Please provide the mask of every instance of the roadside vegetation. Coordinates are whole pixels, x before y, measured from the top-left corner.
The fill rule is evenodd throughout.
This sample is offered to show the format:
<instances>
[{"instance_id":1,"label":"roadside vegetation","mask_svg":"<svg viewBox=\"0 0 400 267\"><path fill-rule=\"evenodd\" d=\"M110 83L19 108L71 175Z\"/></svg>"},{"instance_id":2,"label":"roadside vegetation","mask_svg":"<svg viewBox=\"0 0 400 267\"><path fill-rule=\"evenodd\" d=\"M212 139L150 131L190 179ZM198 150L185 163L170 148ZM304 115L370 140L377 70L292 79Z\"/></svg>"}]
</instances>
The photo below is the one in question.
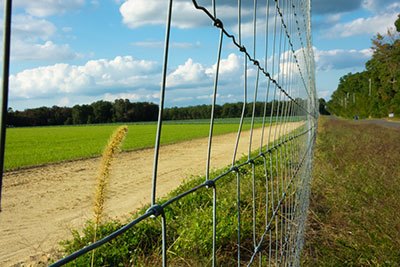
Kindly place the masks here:
<instances>
[{"instance_id":1,"label":"roadside vegetation","mask_svg":"<svg viewBox=\"0 0 400 267\"><path fill-rule=\"evenodd\" d=\"M310 207L308 217L302 261L304 266L397 266L400 262L400 218L399 213L400 193L400 130L328 117L321 117L315 155Z\"/></svg>"},{"instance_id":2,"label":"roadside vegetation","mask_svg":"<svg viewBox=\"0 0 400 267\"><path fill-rule=\"evenodd\" d=\"M164 209L167 225L167 255L169 266L210 266L212 258L212 217L213 189L204 187L197 191L189 194ZM108 243L96 249L93 266L161 266L161 221L160 216L156 218L150 218L137 224L125 233ZM216 182L217 202L217 265L232 266L237 265L237 178L236 173L230 173ZM247 262L254 250L253 246L252 167L250 163L240 168L240 179L241 253L243 264ZM88 245L96 238L98 240L121 228L127 221L106 220L99 225L92 221L88 222L82 231L72 230L72 238L62 242L63 250L62 254L67 255ZM271 201L266 205L265 171L263 158L259 158L254 161L256 217L256 236L260 237L264 231L266 223L265 218L267 209L270 215L272 211ZM277 177L277 167L286 169L293 165L290 159L297 150L301 142L297 142L274 149L271 158L271 169L267 168L268 177ZM205 176L191 177L178 188L156 202L161 204L175 196L183 193L204 182ZM87 253L72 262L69 266L88 266L91 261L91 253ZM128 222L145 213L150 205L146 205L135 213ZM215 177L228 169L215 170L209 177ZM242 158L239 162L247 161L247 156ZM272 221L272 230L275 226L275 221ZM275 188L279 188L280 184L274 184ZM277 192L275 197L280 196L281 192ZM267 261L267 257L263 257L263 262ZM284 174L280 171L279 177ZM300 132L303 128L295 130Z\"/></svg>"},{"instance_id":3,"label":"roadside vegetation","mask_svg":"<svg viewBox=\"0 0 400 267\"><path fill-rule=\"evenodd\" d=\"M198 191L187 196L169 206L164 210L167 223L167 254L169 265L174 266L207 266L211 265L212 245L212 208L213 190L204 187ZM161 266L161 220L158 216L156 219L149 218L135 226L122 235L108 243L96 249L96 255L93 266ZM217 226L218 262L223 262L228 266L237 265L236 261L237 247L236 243L237 237L236 175L232 173L216 182L218 206L217 210L218 222ZM247 260L252 251L252 245L251 165L241 168L241 247L246 249L242 249L242 257ZM104 222L96 228L96 223L88 221L83 231L72 231L72 239L62 242L65 254L69 254L91 243L97 234L97 240L121 228L127 221L109 220ZM204 182L205 177L192 177L164 198L159 199L157 203L163 203L172 197L180 194ZM257 196L256 202L259 206L257 215L260 233L263 229L262 224L265 220L265 193ZM256 171L256 187L259 192L264 191L265 180L262 165L258 161ZM70 264L70 266L88 266L91 260L91 253L87 253ZM132 220L145 212L150 205L146 205L132 216ZM216 173L224 172L220 170Z\"/></svg>"}]
</instances>

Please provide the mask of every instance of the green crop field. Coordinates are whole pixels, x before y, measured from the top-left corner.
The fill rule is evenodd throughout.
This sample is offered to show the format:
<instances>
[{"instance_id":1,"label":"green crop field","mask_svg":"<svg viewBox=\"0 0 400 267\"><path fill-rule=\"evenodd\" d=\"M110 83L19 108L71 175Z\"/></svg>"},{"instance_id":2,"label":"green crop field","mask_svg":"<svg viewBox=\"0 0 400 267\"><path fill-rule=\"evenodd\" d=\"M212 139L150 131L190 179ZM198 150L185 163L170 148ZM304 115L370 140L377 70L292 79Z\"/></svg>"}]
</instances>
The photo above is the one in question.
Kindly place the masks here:
<instances>
[{"instance_id":1,"label":"green crop field","mask_svg":"<svg viewBox=\"0 0 400 267\"><path fill-rule=\"evenodd\" d=\"M100 155L110 135L120 124L106 124L102 125L68 126L12 128L7 129L7 135L5 159L5 170L11 170L23 167L91 157ZM161 140L162 144L169 144L181 141L208 136L209 126L209 120L190 121L172 121L164 123ZM156 129L156 125L153 121L152 123L132 124L128 124L129 128L128 134L123 146L122 150L132 150L153 147L154 145ZM237 131L239 119L218 119L214 129L214 135L223 134ZM250 121L246 120L243 127L244 131L250 129ZM261 119L257 118L255 127L261 127Z\"/></svg>"}]
</instances>

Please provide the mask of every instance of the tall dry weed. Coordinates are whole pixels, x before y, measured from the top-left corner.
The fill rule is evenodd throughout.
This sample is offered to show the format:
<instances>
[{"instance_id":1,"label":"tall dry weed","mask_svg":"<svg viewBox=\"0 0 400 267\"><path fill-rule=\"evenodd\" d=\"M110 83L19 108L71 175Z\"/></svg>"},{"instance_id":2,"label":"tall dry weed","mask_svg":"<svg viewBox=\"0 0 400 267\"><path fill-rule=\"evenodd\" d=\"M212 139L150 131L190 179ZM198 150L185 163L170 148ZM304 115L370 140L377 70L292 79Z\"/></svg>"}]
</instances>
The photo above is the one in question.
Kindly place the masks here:
<instances>
[{"instance_id":1,"label":"tall dry weed","mask_svg":"<svg viewBox=\"0 0 400 267\"><path fill-rule=\"evenodd\" d=\"M94 213L94 218L95 230L93 243L97 241L97 230L100 223L104 214L104 209L106 197L107 189L109 182L111 167L111 165L117 154L120 150L120 147L128 131L128 126L124 125L116 129L110 138L106 147L103 152L98 175L97 174L96 180L97 182L95 190L93 207ZM92 267L94 260L94 250L92 256Z\"/></svg>"}]
</instances>

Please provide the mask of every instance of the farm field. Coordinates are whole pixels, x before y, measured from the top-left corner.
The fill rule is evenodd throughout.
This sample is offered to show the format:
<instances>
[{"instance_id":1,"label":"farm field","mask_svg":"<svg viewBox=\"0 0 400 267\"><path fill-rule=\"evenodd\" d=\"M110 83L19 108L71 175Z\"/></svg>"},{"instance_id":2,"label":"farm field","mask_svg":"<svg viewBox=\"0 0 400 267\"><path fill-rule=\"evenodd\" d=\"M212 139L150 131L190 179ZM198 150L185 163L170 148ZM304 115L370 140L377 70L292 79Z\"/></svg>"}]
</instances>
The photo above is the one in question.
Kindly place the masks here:
<instances>
[{"instance_id":1,"label":"farm field","mask_svg":"<svg viewBox=\"0 0 400 267\"><path fill-rule=\"evenodd\" d=\"M40 165L44 164L99 156L109 137L113 130L123 124L105 124L103 125L63 126L41 127L11 128L7 130L5 162L5 169L8 171L24 167ZM209 130L209 120L189 120L185 121L166 121L163 126L161 144L169 144L208 136ZM156 128L156 122L149 123L135 123L128 124L129 129L127 137L122 148L125 151L154 147ZM219 119L215 120L214 134L217 135L238 131L239 118L233 118L231 119ZM242 130L250 130L250 120L246 119ZM255 120L255 127L261 127L262 123L261 117Z\"/></svg>"},{"instance_id":2,"label":"farm field","mask_svg":"<svg viewBox=\"0 0 400 267\"><path fill-rule=\"evenodd\" d=\"M81 229L87 220L92 219L92 202L95 180L100 162L99 158L86 159L12 171L7 172L4 178L3 209L0 219L0 247L5 249L0 249L0 266L8 266L25 262L33 262L34 265L48 260L48 255L58 249L58 242L71 237L70 229ZM151 176L153 157L153 149L143 149L119 154L113 165L105 212L109 218L125 218L150 201L151 189ZM160 152L157 193L159 197L164 196L177 187L187 178L204 174L206 163L208 138L198 138L191 140L162 146ZM211 166L213 170L225 167L232 162L232 154L237 133L229 133L216 136L213 140L213 144ZM285 128L275 125L271 126L272 138L284 134L301 126L302 122L288 123ZM249 131L244 131L241 136L238 152L238 158L242 156L248 152L249 139ZM254 131L253 140L255 150L259 147L262 130L259 128Z\"/></svg>"}]
</instances>

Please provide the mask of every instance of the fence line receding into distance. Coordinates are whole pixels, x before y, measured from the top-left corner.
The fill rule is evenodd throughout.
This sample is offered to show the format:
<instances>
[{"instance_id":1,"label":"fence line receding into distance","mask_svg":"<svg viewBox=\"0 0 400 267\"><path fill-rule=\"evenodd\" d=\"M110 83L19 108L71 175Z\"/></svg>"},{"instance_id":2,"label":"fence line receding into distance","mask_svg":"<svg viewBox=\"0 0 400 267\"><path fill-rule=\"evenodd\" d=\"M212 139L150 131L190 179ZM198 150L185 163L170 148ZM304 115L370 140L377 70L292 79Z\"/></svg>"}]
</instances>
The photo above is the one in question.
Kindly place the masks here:
<instances>
[{"instance_id":1,"label":"fence line receding into distance","mask_svg":"<svg viewBox=\"0 0 400 267\"><path fill-rule=\"evenodd\" d=\"M165 38L158 121L154 152L152 180L151 199L151 207L143 214L108 236L77 251L56 262L51 266L61 266L119 236L139 223L143 224L152 217L161 217L161 245L163 266L167 266L168 258L167 230L169 225L163 210L171 208L171 204L196 192L200 194L207 190L213 190L213 207L209 217L212 221L212 245L209 249L210 257L213 266L224 264L217 261L218 239L217 225L219 221L225 219L218 216L218 200L221 196L217 192L220 181L235 174L236 192L231 192L236 195L237 251L237 265L279 265L298 266L303 240L303 232L308 205L313 151L317 122L314 57L311 39L311 0L255 0L251 1L185 0L168 0ZM209 42L217 42L216 51L209 52L217 55L213 69L213 79L208 146L206 153L204 181L191 189L164 202L158 204L157 185L160 141L163 124L163 109L169 87L168 82L169 57L172 40L171 30L178 23L177 14L181 18L186 9L175 9L174 5L183 4L191 6L193 12L209 21L209 28L217 33L218 39L210 38ZM232 164L228 169L216 174L211 171L215 109L219 96L225 92L221 82L221 68L224 52L234 51L242 61L241 90L243 101L243 108L236 139L232 146L232 153L225 156L232 158ZM245 237L241 231L241 216L243 212L241 205L241 193L243 169L249 170L252 183L252 242L243 242ZM247 159L239 161L238 148L246 115L251 113L250 136ZM264 103L260 138L256 140L253 135L256 101ZM257 202L261 194L263 198L264 222L256 221L257 213L261 212ZM264 180L263 192L255 188L255 180ZM263 177L255 176L256 168L262 168ZM245 110L249 103L254 105L251 111ZM232 9L236 9L236 15L232 15Z\"/></svg>"}]
</instances>

